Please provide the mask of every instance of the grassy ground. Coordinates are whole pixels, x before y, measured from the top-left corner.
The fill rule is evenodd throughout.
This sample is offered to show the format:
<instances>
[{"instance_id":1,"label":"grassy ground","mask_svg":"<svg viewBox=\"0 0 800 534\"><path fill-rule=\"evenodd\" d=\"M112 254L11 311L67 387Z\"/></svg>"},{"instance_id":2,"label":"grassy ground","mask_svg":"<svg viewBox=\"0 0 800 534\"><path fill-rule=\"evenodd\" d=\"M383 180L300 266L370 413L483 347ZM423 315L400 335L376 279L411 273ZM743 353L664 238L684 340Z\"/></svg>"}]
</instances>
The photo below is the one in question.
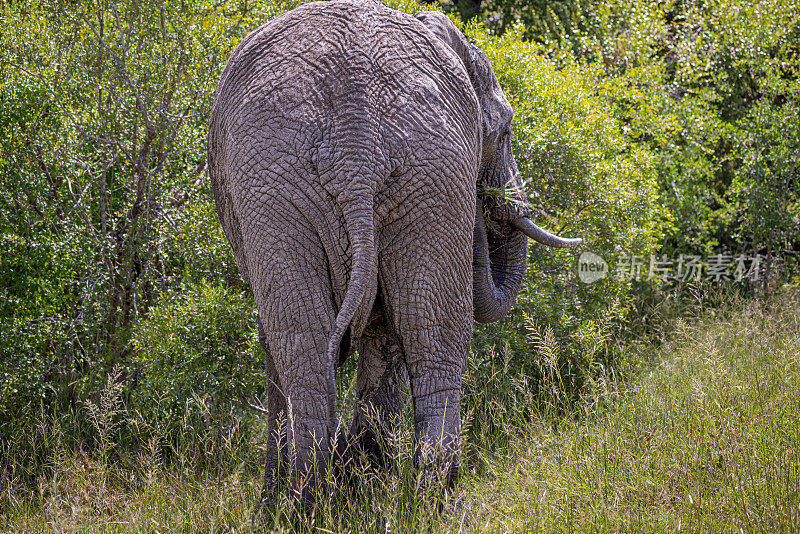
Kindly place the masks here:
<instances>
[{"instance_id":1,"label":"grassy ground","mask_svg":"<svg viewBox=\"0 0 800 534\"><path fill-rule=\"evenodd\" d=\"M496 532L610 531L767 532L800 531L800 303L795 296L788 296L768 307L752 302L692 325L677 320L669 339L643 374L624 386L598 381L591 396L577 405L572 416L541 415L541 409L531 410L522 430L495 429L509 438L498 445L491 439L468 443L462 492L439 501L434 485L424 485L413 469L410 429L406 427L397 435L394 474L388 477L363 464L355 469L353 489L326 493L311 530L321 532L491 531ZM127 413L112 385L100 405L86 407L101 440L86 453L65 445L68 425L44 420L19 439L35 442L42 454L33 477L3 463L0 532L252 531L253 504L260 488L259 434L237 441L235 427L188 431L170 439L155 436L135 454L121 454L112 436L121 425L146 424L133 413ZM504 375L502 365L485 388L507 395L478 399L467 418L474 427L502 411L514 379ZM280 502L281 515L261 517L258 529L289 531L308 524L310 517L294 514L291 498ZM528 395L515 395L513 410L526 410L525 402L542 406Z\"/></svg>"},{"instance_id":2,"label":"grassy ground","mask_svg":"<svg viewBox=\"0 0 800 534\"><path fill-rule=\"evenodd\" d=\"M736 314L692 327L678 323L673 343L663 348L661 361L627 388L598 395L574 421L542 422L514 442L507 457L491 463L488 474L471 481L470 493L478 517L475 528L490 531L610 531L767 532L800 531L800 311L797 300L788 297L768 312L753 302Z\"/></svg>"}]
</instances>

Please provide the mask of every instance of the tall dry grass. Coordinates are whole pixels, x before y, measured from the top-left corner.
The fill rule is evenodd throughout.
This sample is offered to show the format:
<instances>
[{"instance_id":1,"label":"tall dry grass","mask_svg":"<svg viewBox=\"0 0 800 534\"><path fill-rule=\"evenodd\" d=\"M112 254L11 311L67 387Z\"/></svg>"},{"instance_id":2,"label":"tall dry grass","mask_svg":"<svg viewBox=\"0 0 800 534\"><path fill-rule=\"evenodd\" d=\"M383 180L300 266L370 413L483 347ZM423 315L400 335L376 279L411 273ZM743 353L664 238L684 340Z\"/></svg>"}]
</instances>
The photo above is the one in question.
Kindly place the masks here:
<instances>
[{"instance_id":1,"label":"tall dry grass","mask_svg":"<svg viewBox=\"0 0 800 534\"><path fill-rule=\"evenodd\" d=\"M470 361L464 383L464 480L450 494L415 468L410 406L395 434L390 436L392 462L388 472L381 471L365 458L354 458L344 476L330 480L313 510L304 509L291 493L282 494L275 507L259 511L255 505L260 492L265 430L258 416L232 410L220 412L198 397L187 399L181 420L152 419L129 406L117 377L112 373L100 398L64 415L42 414L37 425L23 429L2 446L0 477L0 532L239 532L260 531L357 532L702 531L787 532L800 530L800 300L789 290L769 304L734 299L694 315L693 321L673 317L659 332L660 344L628 343L619 349L643 361L643 372L633 380L618 381L612 373L598 373L581 398L569 395L557 384L558 344L545 332L534 339L543 376L551 376L554 382L534 384L518 370L507 350L482 362Z\"/></svg>"}]
</instances>

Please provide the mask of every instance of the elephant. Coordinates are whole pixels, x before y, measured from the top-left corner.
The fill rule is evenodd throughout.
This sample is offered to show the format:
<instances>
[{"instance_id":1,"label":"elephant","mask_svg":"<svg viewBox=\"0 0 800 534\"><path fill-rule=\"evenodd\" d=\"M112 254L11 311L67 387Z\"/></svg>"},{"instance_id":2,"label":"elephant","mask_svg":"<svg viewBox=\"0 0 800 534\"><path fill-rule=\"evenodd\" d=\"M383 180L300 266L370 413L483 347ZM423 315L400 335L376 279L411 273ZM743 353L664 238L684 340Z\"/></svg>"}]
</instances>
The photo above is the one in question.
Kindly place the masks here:
<instances>
[{"instance_id":1,"label":"elephant","mask_svg":"<svg viewBox=\"0 0 800 534\"><path fill-rule=\"evenodd\" d=\"M488 59L444 14L430 11L412 15L393 10L376 0L333 0L305 4L281 15L248 34L230 56L217 88L209 119L208 166L217 213L243 279L250 285L258 314L259 336L272 380L268 387L269 440L262 498L267 499L288 482L298 486L326 472L333 456L350 440L378 454L380 433L390 429L404 405L409 382L413 403L416 458L421 467L441 466L451 484L458 478L461 386L474 321L493 322L506 315L519 290L525 266L528 237L552 247L575 247L581 240L555 237L533 223L523 200L523 183L510 147L512 111ZM358 408L348 431L342 431L336 412L336 376L338 367L356 351ZM510 193L513 201L477 195L481 187L502 188Z\"/></svg>"}]
</instances>

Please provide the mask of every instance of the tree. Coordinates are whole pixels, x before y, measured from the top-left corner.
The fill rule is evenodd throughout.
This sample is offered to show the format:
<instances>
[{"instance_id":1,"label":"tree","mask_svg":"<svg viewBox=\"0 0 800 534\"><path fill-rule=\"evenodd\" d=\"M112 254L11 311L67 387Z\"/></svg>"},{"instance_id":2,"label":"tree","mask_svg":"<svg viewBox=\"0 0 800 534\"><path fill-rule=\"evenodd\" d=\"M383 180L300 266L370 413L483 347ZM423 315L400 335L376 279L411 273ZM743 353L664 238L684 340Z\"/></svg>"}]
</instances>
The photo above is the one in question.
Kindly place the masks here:
<instances>
[{"instance_id":1,"label":"tree","mask_svg":"<svg viewBox=\"0 0 800 534\"><path fill-rule=\"evenodd\" d=\"M76 401L77 392L120 363L129 375L137 373L131 359L133 324L147 312L165 286L185 282L184 269L196 256L195 247L171 248L192 225L183 209L190 206L213 221L213 210L196 209L195 198L211 199L203 180L205 165L205 118L217 79L228 53L249 27L286 7L279 5L206 6L156 0L132 3L103 0L64 8L53 2L12 3L1 6L4 28L0 58L0 118L3 140L0 156L0 240L0 275L5 283L0 290L0 331L5 342L0 350L0 409L2 422L12 421L9 412L39 401ZM227 282L239 279L220 231L196 250L221 249L213 267L203 272Z\"/></svg>"}]
</instances>

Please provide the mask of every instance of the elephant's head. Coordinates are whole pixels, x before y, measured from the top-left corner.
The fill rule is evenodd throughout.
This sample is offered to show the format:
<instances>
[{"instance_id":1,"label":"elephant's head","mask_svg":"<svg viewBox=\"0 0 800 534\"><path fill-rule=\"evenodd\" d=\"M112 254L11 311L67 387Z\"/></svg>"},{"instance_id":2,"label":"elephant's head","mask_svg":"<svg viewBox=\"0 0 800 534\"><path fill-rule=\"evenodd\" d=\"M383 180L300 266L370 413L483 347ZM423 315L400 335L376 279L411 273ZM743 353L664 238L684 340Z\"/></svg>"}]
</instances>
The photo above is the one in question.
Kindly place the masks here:
<instances>
[{"instance_id":1,"label":"elephant's head","mask_svg":"<svg viewBox=\"0 0 800 534\"><path fill-rule=\"evenodd\" d=\"M482 146L479 171L476 186L480 189L504 193L496 196L479 196L476 212L473 251L473 295L475 319L480 322L492 322L500 319L507 313L516 297L522 281L526 261L528 237L550 247L571 248L581 243L581 239L563 239L540 228L529 219L530 212L525 203L524 187L511 147L511 123L513 111L500 86L487 57L481 50L471 44L446 16L437 12L423 12L415 15L423 24L456 53L465 66L482 111Z\"/></svg>"}]
</instances>

